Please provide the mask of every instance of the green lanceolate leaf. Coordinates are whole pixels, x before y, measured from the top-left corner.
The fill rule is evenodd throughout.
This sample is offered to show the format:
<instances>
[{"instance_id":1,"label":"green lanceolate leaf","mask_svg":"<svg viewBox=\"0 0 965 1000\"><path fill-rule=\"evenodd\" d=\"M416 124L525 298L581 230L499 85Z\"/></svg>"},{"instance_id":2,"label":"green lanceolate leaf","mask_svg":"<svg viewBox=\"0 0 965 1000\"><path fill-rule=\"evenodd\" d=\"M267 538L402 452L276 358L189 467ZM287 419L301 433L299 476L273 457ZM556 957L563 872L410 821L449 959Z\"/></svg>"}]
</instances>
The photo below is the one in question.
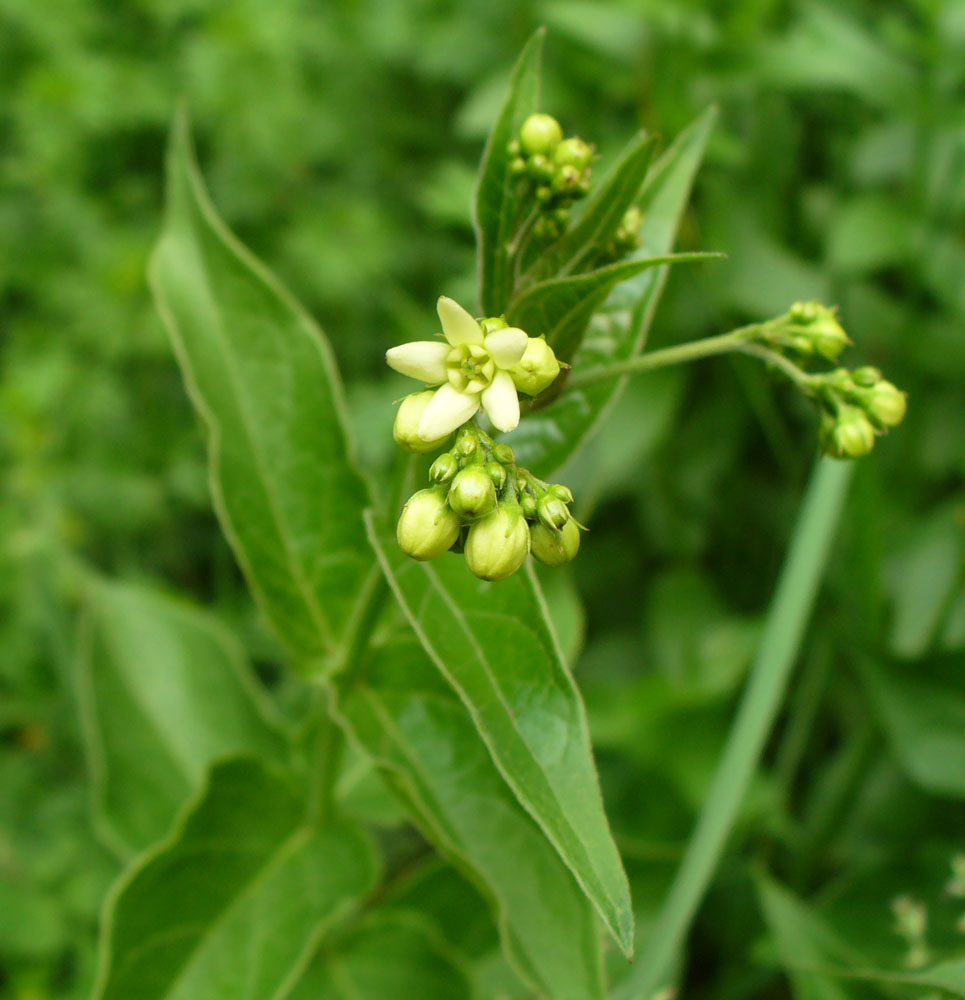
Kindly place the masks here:
<instances>
[{"instance_id":1,"label":"green lanceolate leaf","mask_svg":"<svg viewBox=\"0 0 965 1000\"><path fill-rule=\"evenodd\" d=\"M482 583L469 572L462 559L448 555L429 564L412 561L400 551L393 535L367 516L371 538L389 582L426 652L462 699L504 779L562 857L626 954L631 952L633 919L626 877L603 810L582 700L564 663L531 567L497 584Z\"/></svg>"},{"instance_id":2,"label":"green lanceolate leaf","mask_svg":"<svg viewBox=\"0 0 965 1000\"><path fill-rule=\"evenodd\" d=\"M287 783L251 759L235 759L216 766L202 795L170 839L124 875L111 898L104 929L96 1000L200 1000L263 1000L283 996L300 975L325 931L372 887L378 871L373 847L358 827L338 823L319 829L304 822L304 807Z\"/></svg>"},{"instance_id":3,"label":"green lanceolate leaf","mask_svg":"<svg viewBox=\"0 0 965 1000\"><path fill-rule=\"evenodd\" d=\"M88 615L78 673L78 686L93 777L95 818L112 845L122 854L142 849L158 840L168 829L180 805L199 788L210 764L217 758L244 751L281 763L287 754L281 727L249 672L244 655L234 638L212 618L183 604L136 586L95 582L88 589Z\"/></svg>"},{"instance_id":4,"label":"green lanceolate leaf","mask_svg":"<svg viewBox=\"0 0 965 1000\"><path fill-rule=\"evenodd\" d=\"M625 213L635 203L654 153L655 137L641 133L633 139L610 174L590 194L576 224L540 256L519 283L524 287L555 276L560 277L591 269L600 252L617 230Z\"/></svg>"},{"instance_id":5,"label":"green lanceolate leaf","mask_svg":"<svg viewBox=\"0 0 965 1000\"><path fill-rule=\"evenodd\" d=\"M520 55L513 72L508 93L499 116L491 132L483 155L474 203L474 223L477 239L477 256L479 263L480 302L483 315L494 316L503 313L507 307L511 286L508 247L519 224L520 201L518 183L509 176L509 158L506 145L515 137L526 118L537 110L541 55L545 29L541 28L533 35Z\"/></svg>"},{"instance_id":6,"label":"green lanceolate leaf","mask_svg":"<svg viewBox=\"0 0 965 1000\"><path fill-rule=\"evenodd\" d=\"M219 518L252 589L276 630L302 662L337 651L351 606L371 561L359 513L366 503L366 489L349 456L337 368L321 331L262 265L229 232L211 205L194 161L186 120L181 115L175 123L168 158L167 215L152 261L151 276L158 306L165 320L194 403L208 431L212 490Z\"/></svg>"},{"instance_id":7,"label":"green lanceolate leaf","mask_svg":"<svg viewBox=\"0 0 965 1000\"><path fill-rule=\"evenodd\" d=\"M532 336L544 335L560 361L570 362L577 350L593 314L604 302L614 286L652 268L674 263L712 259L720 255L703 253L689 253L645 258L616 263L585 274L542 282L523 293L508 309L507 318L510 323L527 331Z\"/></svg>"},{"instance_id":8,"label":"green lanceolate leaf","mask_svg":"<svg viewBox=\"0 0 965 1000\"><path fill-rule=\"evenodd\" d=\"M420 828L439 851L475 882L493 906L506 952L521 975L543 996L556 1000L590 1000L604 996L598 927L593 908L535 822L519 804L490 758L463 706L414 639L408 638L379 647L364 673L364 679L346 687L341 696L340 712L357 740L373 758Z\"/></svg>"},{"instance_id":9,"label":"green lanceolate leaf","mask_svg":"<svg viewBox=\"0 0 965 1000\"><path fill-rule=\"evenodd\" d=\"M415 914L396 914L373 916L349 936L329 948L324 945L291 994L288 1000L470 1000L472 993L471 983L457 960Z\"/></svg>"},{"instance_id":10,"label":"green lanceolate leaf","mask_svg":"<svg viewBox=\"0 0 965 1000\"><path fill-rule=\"evenodd\" d=\"M520 462L540 475L547 476L562 465L603 420L619 394L623 382L618 380L566 392L546 407L527 416L514 433L512 443ZM644 214L639 257L666 255L670 250L716 113L711 108L682 133L651 167L636 203ZM667 267L648 269L617 286L593 322L573 360L574 370L583 371L635 355L642 349L664 284Z\"/></svg>"}]
</instances>

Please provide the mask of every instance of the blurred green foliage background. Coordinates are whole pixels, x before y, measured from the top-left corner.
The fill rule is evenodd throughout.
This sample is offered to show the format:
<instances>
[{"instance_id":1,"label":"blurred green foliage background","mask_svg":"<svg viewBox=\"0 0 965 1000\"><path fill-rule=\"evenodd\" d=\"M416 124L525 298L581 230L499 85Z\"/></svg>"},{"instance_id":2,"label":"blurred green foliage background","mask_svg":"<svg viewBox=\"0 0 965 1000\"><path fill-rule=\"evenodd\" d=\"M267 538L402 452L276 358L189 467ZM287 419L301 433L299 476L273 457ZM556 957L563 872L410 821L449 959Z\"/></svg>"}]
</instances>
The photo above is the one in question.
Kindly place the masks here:
<instances>
[{"instance_id":1,"label":"blurred green foliage background","mask_svg":"<svg viewBox=\"0 0 965 1000\"><path fill-rule=\"evenodd\" d=\"M361 453L372 468L388 461L394 381L381 362L386 346L427 336L440 292L470 303L476 291L469 204L476 163L516 52L539 23L549 25L544 108L610 155L639 127L671 137L711 102L722 110L679 248L726 251L728 260L674 270L654 327L653 344L680 342L783 311L796 298L836 303L856 346L844 363L875 363L910 396L909 418L857 470L847 517L790 700L728 859L702 912L694 941L699 997L782 996L780 906L758 909L751 874L764 866L808 903L807 915L879 965L901 966L905 944L894 931L890 902L904 892L928 904L933 954L965 948L955 923L965 905L945 890L952 857L965 846L965 4L956 0L797 0L456 3L162 0L0 0L0 444L3 468L0 514L0 993L19 1000L86 996L92 979L98 906L120 863L98 843L87 812L88 776L73 686L77 566L157 585L210 607L244 636L284 708L298 715L297 694L280 681L278 648L258 619L209 508L202 438L145 284L146 257L160 225L163 145L176 101L187 102L212 196L229 223L323 323L343 370ZM699 806L749 660L815 450L816 422L806 406L747 358L645 376L631 383L604 434L567 474L592 533L554 598L586 633L576 671L588 702L608 806L643 915L656 908ZM461 948L492 948L492 935L462 932Z\"/></svg>"}]
</instances>

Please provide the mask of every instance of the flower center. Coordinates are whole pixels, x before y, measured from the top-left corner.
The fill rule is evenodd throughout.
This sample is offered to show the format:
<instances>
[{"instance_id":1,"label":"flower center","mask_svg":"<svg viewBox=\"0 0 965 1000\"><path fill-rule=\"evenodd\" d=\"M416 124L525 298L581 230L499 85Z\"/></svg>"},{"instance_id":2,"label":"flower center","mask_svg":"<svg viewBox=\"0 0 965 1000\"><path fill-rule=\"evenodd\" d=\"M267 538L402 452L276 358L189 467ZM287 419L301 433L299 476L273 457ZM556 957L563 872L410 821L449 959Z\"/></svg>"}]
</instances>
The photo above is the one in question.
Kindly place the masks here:
<instances>
[{"instance_id":1,"label":"flower center","mask_svg":"<svg viewBox=\"0 0 965 1000\"><path fill-rule=\"evenodd\" d=\"M446 360L447 376L450 385L459 392L474 394L482 392L492 381L496 371L495 364L488 350L481 344L463 344L451 349Z\"/></svg>"}]
</instances>

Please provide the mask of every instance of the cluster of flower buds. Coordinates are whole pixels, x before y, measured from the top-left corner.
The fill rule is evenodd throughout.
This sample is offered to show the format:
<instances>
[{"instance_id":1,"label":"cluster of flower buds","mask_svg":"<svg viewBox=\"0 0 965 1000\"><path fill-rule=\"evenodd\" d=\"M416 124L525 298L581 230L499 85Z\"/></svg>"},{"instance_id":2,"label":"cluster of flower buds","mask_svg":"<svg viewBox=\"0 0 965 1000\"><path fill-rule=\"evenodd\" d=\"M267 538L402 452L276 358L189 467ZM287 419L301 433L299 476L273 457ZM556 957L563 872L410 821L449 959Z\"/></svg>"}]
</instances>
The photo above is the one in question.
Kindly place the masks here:
<instances>
[{"instance_id":1,"label":"cluster of flower buds","mask_svg":"<svg viewBox=\"0 0 965 1000\"><path fill-rule=\"evenodd\" d=\"M604 247L601 256L602 262L609 263L619 261L637 249L641 246L640 230L643 222L643 214L637 206L631 206L624 214L618 227L611 238Z\"/></svg>"},{"instance_id":2,"label":"cluster of flower buds","mask_svg":"<svg viewBox=\"0 0 965 1000\"><path fill-rule=\"evenodd\" d=\"M884 379L880 370L871 366L864 366L851 371L842 367L824 373L806 373L798 368L802 388L817 404L821 412L819 438L823 452L837 458L857 458L866 455L873 449L876 437L901 423L905 415L907 406L905 394L889 381ZM816 302L797 302L785 314L763 324L752 331L751 340L784 355L794 355L803 366L813 359L836 360L851 342L838 320L835 310Z\"/></svg>"},{"instance_id":3,"label":"cluster of flower buds","mask_svg":"<svg viewBox=\"0 0 965 1000\"><path fill-rule=\"evenodd\" d=\"M512 140L507 147L511 175L525 180L531 188L539 209L539 215L533 226L533 237L543 243L561 236L568 224L570 208L574 201L586 196L590 189L592 161L594 154L592 147L578 137L564 137L560 123L549 114L537 113L528 117L521 127L518 137Z\"/></svg>"},{"instance_id":4,"label":"cluster of flower buds","mask_svg":"<svg viewBox=\"0 0 965 1000\"><path fill-rule=\"evenodd\" d=\"M428 472L432 485L415 493L405 504L397 526L397 539L403 553L426 562L450 550L463 551L469 569L483 580L502 580L519 570L529 553L547 565L558 566L572 559L578 552L580 527L568 512L573 494L564 486L546 484L518 465L511 447L493 440L478 427L467 425L459 431L453 448L437 457Z\"/></svg>"},{"instance_id":5,"label":"cluster of flower buds","mask_svg":"<svg viewBox=\"0 0 965 1000\"><path fill-rule=\"evenodd\" d=\"M824 452L837 458L856 458L868 454L873 448L876 436L900 424L905 415L907 406L905 394L889 381L883 379L879 369L869 366L865 366L851 371L840 367L831 372L812 376L811 382L815 397L822 409L820 440Z\"/></svg>"}]
</instances>

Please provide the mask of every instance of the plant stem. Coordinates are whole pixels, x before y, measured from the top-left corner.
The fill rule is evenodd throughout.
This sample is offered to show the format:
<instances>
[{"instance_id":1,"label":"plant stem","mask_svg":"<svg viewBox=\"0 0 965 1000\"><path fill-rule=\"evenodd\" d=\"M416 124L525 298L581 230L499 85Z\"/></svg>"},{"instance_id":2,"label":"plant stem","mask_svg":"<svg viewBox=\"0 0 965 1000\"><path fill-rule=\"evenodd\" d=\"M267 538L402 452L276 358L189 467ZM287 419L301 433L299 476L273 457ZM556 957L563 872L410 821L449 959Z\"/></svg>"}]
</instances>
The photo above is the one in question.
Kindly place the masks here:
<instances>
[{"instance_id":1,"label":"plant stem","mask_svg":"<svg viewBox=\"0 0 965 1000\"><path fill-rule=\"evenodd\" d=\"M723 852L770 731L778 713L837 526L851 472L850 464L822 458L816 465L767 617L761 644L712 784L681 864L651 933L631 975L616 994L618 1000L649 1000L655 990L665 982Z\"/></svg>"}]
</instances>

